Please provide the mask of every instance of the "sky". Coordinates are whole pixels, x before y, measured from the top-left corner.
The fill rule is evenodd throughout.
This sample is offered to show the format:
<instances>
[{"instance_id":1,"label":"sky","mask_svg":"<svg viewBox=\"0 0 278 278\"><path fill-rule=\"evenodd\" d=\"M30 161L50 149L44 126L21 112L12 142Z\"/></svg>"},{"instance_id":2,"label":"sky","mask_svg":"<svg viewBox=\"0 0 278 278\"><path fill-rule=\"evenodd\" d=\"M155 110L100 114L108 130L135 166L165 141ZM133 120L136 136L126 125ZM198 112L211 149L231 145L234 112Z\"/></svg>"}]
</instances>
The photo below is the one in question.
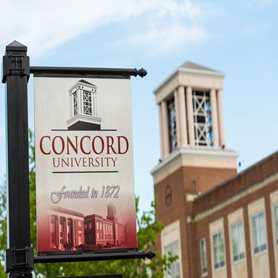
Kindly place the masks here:
<instances>
[{"instance_id":1,"label":"sky","mask_svg":"<svg viewBox=\"0 0 278 278\"><path fill-rule=\"evenodd\" d=\"M75 1L71 0L50 1L26 0L0 0L2 13L0 19L0 49L4 55L6 45L15 40L27 46L32 66L63 66L139 68L144 67L149 73L144 79L132 77L132 100L135 182L135 192L140 198L140 208L144 210L149 208L153 197L153 181L150 172L157 164L160 156L158 112L153 91L186 60L223 72L225 76L223 97L225 130L227 147L239 152L240 172L277 150L278 142L278 93L278 38L277 34L278 22L278 0L190 1L164 0L104 0L100 1L88 0ZM3 83L0 90L0 180L4 181L6 171L5 106L5 87ZM29 86L29 127L33 129L34 118L33 99L33 81L30 77Z\"/></svg>"}]
</instances>

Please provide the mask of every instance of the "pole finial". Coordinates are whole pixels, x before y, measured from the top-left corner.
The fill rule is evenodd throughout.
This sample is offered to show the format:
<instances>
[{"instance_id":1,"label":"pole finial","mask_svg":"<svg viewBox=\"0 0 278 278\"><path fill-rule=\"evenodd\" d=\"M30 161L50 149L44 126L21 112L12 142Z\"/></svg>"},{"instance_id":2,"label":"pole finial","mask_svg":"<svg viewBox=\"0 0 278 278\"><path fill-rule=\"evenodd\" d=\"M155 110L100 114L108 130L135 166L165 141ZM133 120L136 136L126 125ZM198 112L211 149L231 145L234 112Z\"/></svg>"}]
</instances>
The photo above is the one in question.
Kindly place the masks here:
<instances>
[{"instance_id":1,"label":"pole finial","mask_svg":"<svg viewBox=\"0 0 278 278\"><path fill-rule=\"evenodd\" d=\"M29 62L29 58L27 55L27 47L19 42L15 40L14 41L7 45L6 48L6 52L3 58L2 83L6 83L7 77L12 75L27 76L27 81L28 81L30 74Z\"/></svg>"},{"instance_id":2,"label":"pole finial","mask_svg":"<svg viewBox=\"0 0 278 278\"><path fill-rule=\"evenodd\" d=\"M147 71L143 68L142 68L138 70L138 75L143 78L143 77L147 75Z\"/></svg>"}]
</instances>

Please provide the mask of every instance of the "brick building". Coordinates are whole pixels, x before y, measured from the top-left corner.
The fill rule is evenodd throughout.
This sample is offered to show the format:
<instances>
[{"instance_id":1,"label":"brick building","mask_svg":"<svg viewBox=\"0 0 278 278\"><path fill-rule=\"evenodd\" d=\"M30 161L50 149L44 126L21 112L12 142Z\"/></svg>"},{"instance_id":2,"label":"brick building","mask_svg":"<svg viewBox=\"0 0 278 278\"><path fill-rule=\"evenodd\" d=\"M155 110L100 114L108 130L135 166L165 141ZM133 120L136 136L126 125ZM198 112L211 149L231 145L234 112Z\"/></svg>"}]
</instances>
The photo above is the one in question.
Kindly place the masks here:
<instances>
[{"instance_id":1,"label":"brick building","mask_svg":"<svg viewBox=\"0 0 278 278\"><path fill-rule=\"evenodd\" d=\"M71 250L84 243L84 216L82 213L67 209L59 207L53 210L49 218L50 240L50 249L54 251L57 250Z\"/></svg>"},{"instance_id":2,"label":"brick building","mask_svg":"<svg viewBox=\"0 0 278 278\"><path fill-rule=\"evenodd\" d=\"M157 199L157 218L164 224L164 228L159 238L157 246L163 255L170 251L180 257L172 266L170 274L165 274L166 277L278 277L278 152L274 153L268 157L237 175L237 152L227 149L225 142L223 118L222 96L224 75L219 72L187 61L174 73L155 91L156 101L159 108L161 155L160 163L152 170L155 194Z\"/></svg>"},{"instance_id":3,"label":"brick building","mask_svg":"<svg viewBox=\"0 0 278 278\"><path fill-rule=\"evenodd\" d=\"M49 233L45 240L46 249L53 251L76 250L84 249L85 250L89 250L98 248L113 247L124 247L127 243L127 229L126 225L119 223L116 212L116 207L111 204L107 204L107 217L105 218L97 214L85 215L82 213L64 208L58 207L52 209L49 213Z\"/></svg>"},{"instance_id":4,"label":"brick building","mask_svg":"<svg viewBox=\"0 0 278 278\"><path fill-rule=\"evenodd\" d=\"M118 223L115 205L109 204L107 207L107 217L105 218L95 214L89 215L84 217L85 229L85 243L89 245L100 246L123 246L126 242L126 225Z\"/></svg>"},{"instance_id":5,"label":"brick building","mask_svg":"<svg viewBox=\"0 0 278 278\"><path fill-rule=\"evenodd\" d=\"M91 215L89 215L85 217L84 222L85 220L85 240L86 244L89 244L97 246L98 245L104 245L108 246L110 245L114 245L114 233L113 228L114 226L112 221L95 214Z\"/></svg>"}]
</instances>

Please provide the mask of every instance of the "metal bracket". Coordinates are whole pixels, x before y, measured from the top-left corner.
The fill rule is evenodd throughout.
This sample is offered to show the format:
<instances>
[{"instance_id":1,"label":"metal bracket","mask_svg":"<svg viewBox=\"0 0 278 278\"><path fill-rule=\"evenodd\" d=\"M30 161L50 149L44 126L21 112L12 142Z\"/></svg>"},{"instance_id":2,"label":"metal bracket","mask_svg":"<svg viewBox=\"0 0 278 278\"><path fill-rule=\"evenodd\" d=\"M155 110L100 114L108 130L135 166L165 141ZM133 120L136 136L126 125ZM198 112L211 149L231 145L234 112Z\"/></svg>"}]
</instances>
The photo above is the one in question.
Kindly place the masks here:
<instances>
[{"instance_id":1,"label":"metal bracket","mask_svg":"<svg viewBox=\"0 0 278 278\"><path fill-rule=\"evenodd\" d=\"M123 277L122 274L116 274L112 275L105 275L89 276L77 276L63 277L66 278L80 278L78 277L83 278L121 278ZM56 277L59 278L63 278L61 277Z\"/></svg>"},{"instance_id":2,"label":"metal bracket","mask_svg":"<svg viewBox=\"0 0 278 278\"><path fill-rule=\"evenodd\" d=\"M6 249L5 258L5 272L7 273L19 268L25 270L34 268L34 255L33 248L31 247L27 247L23 249L17 249L13 248L9 249Z\"/></svg>"},{"instance_id":3,"label":"metal bracket","mask_svg":"<svg viewBox=\"0 0 278 278\"><path fill-rule=\"evenodd\" d=\"M98 78L129 78L132 76L136 77L137 76L143 77L147 75L147 71L142 68L138 70L137 68L103 68L69 67L54 67L34 66L30 66L30 73L35 76L56 77L77 77L84 76Z\"/></svg>"},{"instance_id":4,"label":"metal bracket","mask_svg":"<svg viewBox=\"0 0 278 278\"><path fill-rule=\"evenodd\" d=\"M106 252L102 250L99 252L95 251L89 252L85 252L77 253L79 252L62 253L62 252L54 254L42 254L38 256L34 257L34 263L46 263L69 262L92 261L110 260L135 259L144 259L146 258L151 259L155 257L155 252L151 250L146 251L128 250L130 251L122 250L123 251L118 250L110 251Z\"/></svg>"}]
</instances>

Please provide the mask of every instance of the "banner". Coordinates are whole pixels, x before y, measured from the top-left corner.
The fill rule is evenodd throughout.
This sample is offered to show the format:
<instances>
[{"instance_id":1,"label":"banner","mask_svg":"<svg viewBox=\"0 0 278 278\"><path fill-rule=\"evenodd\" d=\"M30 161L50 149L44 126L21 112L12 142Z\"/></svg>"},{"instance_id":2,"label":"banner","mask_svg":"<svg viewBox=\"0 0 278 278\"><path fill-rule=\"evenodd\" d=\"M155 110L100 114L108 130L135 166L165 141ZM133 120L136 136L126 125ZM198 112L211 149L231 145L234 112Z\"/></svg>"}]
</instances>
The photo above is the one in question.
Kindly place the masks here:
<instances>
[{"instance_id":1,"label":"banner","mask_svg":"<svg viewBox=\"0 0 278 278\"><path fill-rule=\"evenodd\" d=\"M133 166L133 147L132 136L130 79L54 77L43 77L38 75L34 79L35 109L36 190L37 206L37 226L38 252L57 252L103 249L128 248L137 248L136 231L136 221Z\"/></svg>"}]
</instances>

